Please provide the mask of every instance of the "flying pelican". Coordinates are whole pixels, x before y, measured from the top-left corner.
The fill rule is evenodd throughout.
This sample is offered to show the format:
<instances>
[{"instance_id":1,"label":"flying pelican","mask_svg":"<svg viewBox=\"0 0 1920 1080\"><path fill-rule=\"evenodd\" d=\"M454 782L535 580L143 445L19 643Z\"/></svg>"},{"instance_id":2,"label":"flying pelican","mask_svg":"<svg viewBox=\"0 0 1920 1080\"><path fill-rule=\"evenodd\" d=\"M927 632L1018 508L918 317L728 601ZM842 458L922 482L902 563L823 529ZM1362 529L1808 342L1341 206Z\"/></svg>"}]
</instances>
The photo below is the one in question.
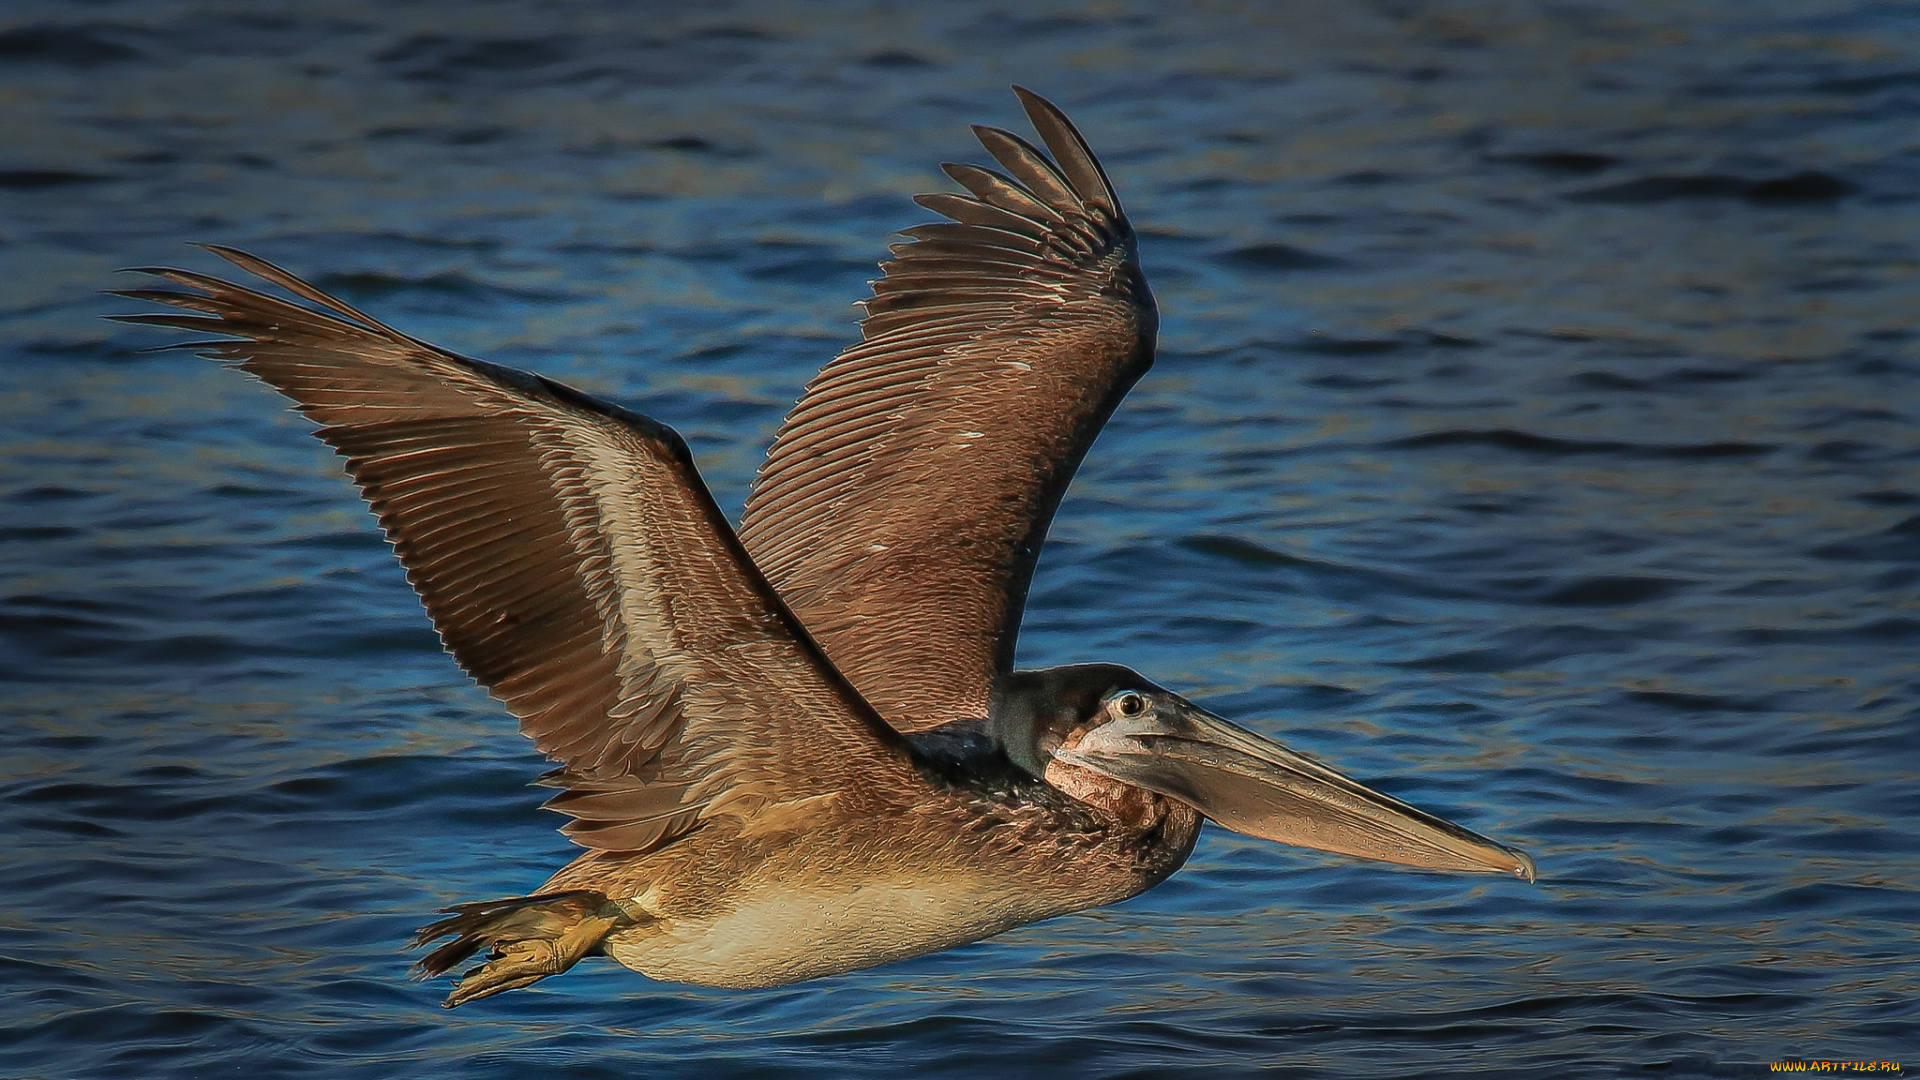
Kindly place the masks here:
<instances>
[{"instance_id":1,"label":"flying pelican","mask_svg":"<svg viewBox=\"0 0 1920 1080\"><path fill-rule=\"evenodd\" d=\"M1044 98L1014 88L1047 152L1003 129L972 129L1005 173L957 163L942 168L969 193L919 195L918 203L953 220L907 229L866 303L862 338L819 372L780 428L734 532L699 477L686 444L668 427L542 376L459 356L393 329L274 265L227 247L208 249L324 312L189 270L145 270L185 289L135 289L120 294L191 311L120 317L220 338L182 343L260 378L318 424L372 508L448 650L559 767L543 778L582 853L532 895L450 907L413 944L449 938L419 963L433 977L486 949L445 1000L448 1007L531 984L599 953L656 979L723 987L768 987L850 971L973 942L1026 923L1123 900L1156 885L1187 860L1204 818L1254 837L1428 869L1536 876L1529 856L1391 798L1112 664L1013 671L1016 632L1042 536L1086 447L1153 357L1157 317L1130 227L1106 175L1071 122Z\"/></svg>"}]
</instances>

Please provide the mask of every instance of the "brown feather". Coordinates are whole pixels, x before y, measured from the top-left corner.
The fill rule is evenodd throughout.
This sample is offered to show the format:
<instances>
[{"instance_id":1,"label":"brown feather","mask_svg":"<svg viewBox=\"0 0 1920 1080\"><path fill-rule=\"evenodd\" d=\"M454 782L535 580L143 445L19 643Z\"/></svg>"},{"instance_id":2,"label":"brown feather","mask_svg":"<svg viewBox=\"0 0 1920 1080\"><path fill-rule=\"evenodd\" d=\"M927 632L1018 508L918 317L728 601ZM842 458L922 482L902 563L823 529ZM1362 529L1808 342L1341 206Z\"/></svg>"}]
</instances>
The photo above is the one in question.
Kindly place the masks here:
<instances>
[{"instance_id":1,"label":"brown feather","mask_svg":"<svg viewBox=\"0 0 1920 1080\"><path fill-rule=\"evenodd\" d=\"M215 247L215 253L333 313L318 312L204 275L163 269L156 274L194 291L137 290L134 296L203 314L131 316L138 321L229 335L207 354L234 363L290 397L338 452L380 521L448 648L469 673L509 706L540 750L561 763L567 789L549 804L576 819L564 830L584 846L625 852L655 849L711 818L758 805L740 792L770 792L785 800L845 791L851 799L911 798L922 783L899 739L838 675L747 558L695 472L685 444L670 429L537 376L459 357L394 331L286 272L240 252Z\"/></svg>"},{"instance_id":2,"label":"brown feather","mask_svg":"<svg viewBox=\"0 0 1920 1080\"><path fill-rule=\"evenodd\" d=\"M914 196L914 201L925 208L948 216L965 224L1026 236L1043 241L1050 231L1047 225L971 197L950 193L932 193Z\"/></svg>"},{"instance_id":3,"label":"brown feather","mask_svg":"<svg viewBox=\"0 0 1920 1080\"><path fill-rule=\"evenodd\" d=\"M1059 223L1065 221L1064 215L1005 177L980 167L961 163L944 163L940 168L951 178L965 187L978 199L1009 212L1038 223Z\"/></svg>"},{"instance_id":4,"label":"brown feather","mask_svg":"<svg viewBox=\"0 0 1920 1080\"><path fill-rule=\"evenodd\" d=\"M789 415L756 479L741 525L742 542L836 666L894 727L907 732L985 714L994 674L1010 667L1021 608L1045 528L1079 460L1118 401L1151 363L1156 316L1136 258L1133 235L1103 172L1067 119L1040 98L1018 91L1052 157L998 128L974 129L1007 175L972 166L945 167L970 193L920 196L919 203L956 219L903 230L913 242L895 245L865 307L864 340L823 368Z\"/></svg>"}]
</instances>

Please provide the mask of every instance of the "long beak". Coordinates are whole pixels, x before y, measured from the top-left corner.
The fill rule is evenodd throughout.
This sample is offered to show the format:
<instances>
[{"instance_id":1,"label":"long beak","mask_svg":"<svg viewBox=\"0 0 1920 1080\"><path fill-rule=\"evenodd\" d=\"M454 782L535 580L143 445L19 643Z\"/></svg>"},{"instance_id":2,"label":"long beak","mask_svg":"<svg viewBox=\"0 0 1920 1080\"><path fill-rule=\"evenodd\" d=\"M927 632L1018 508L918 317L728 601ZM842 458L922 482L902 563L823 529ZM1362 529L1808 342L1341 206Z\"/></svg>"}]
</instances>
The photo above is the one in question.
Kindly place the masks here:
<instances>
[{"instance_id":1,"label":"long beak","mask_svg":"<svg viewBox=\"0 0 1920 1080\"><path fill-rule=\"evenodd\" d=\"M1075 748L1054 750L1054 758L1186 802L1217 823L1241 833L1288 844L1434 870L1512 874L1532 883L1537 874L1530 856L1384 795L1262 736L1184 702L1164 704L1146 716L1112 721L1088 733Z\"/></svg>"}]
</instances>

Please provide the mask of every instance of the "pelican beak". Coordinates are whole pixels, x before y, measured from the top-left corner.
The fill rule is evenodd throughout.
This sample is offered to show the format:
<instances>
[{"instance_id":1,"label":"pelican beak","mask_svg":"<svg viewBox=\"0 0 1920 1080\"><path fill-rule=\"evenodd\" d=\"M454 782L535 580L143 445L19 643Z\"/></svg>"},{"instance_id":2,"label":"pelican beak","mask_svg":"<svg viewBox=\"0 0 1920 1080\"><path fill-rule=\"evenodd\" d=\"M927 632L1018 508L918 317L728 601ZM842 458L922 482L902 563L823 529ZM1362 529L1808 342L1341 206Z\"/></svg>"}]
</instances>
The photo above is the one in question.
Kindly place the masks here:
<instances>
[{"instance_id":1,"label":"pelican beak","mask_svg":"<svg viewBox=\"0 0 1920 1080\"><path fill-rule=\"evenodd\" d=\"M1376 791L1279 744L1169 695L1143 716L1111 721L1087 733L1076 746L1053 750L1053 758L1188 803L1213 821L1240 833L1287 844L1440 871L1512 874L1532 883L1537 874L1531 857Z\"/></svg>"}]
</instances>

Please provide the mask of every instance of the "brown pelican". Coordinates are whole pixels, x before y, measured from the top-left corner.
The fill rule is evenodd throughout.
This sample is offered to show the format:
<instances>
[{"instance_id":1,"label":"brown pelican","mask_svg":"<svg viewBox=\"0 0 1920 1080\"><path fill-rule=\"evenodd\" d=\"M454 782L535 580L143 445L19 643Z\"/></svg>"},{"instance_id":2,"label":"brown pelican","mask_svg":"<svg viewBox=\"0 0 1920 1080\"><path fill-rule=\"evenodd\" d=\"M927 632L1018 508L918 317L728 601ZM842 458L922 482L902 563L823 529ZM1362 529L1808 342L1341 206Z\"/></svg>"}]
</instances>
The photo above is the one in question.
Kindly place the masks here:
<instances>
[{"instance_id":1,"label":"brown pelican","mask_svg":"<svg viewBox=\"0 0 1920 1080\"><path fill-rule=\"evenodd\" d=\"M598 953L657 979L726 987L769 987L911 957L1142 893L1185 862L1204 818L1255 837L1429 869L1535 876L1529 856L1392 799L1111 664L1012 671L1016 629L1044 531L1087 445L1153 357L1156 316L1129 224L1101 166L1057 107L1015 88L1047 152L1002 129L973 129L1005 173L950 163L943 169L970 194L920 195L918 203L953 220L907 229L866 303L863 338L821 370L780 428L735 533L703 485L686 446L670 428L546 378L456 355L393 329L273 265L226 247L213 252L324 311L186 270L146 270L183 288L123 293L193 312L126 316L127 320L221 336L185 344L249 372L293 400L346 462L453 657L501 701L557 769L544 778L583 853L530 896L462 905L420 932L415 945L450 937L419 965L433 976L486 949L445 1002L450 1006L531 984Z\"/></svg>"}]
</instances>

